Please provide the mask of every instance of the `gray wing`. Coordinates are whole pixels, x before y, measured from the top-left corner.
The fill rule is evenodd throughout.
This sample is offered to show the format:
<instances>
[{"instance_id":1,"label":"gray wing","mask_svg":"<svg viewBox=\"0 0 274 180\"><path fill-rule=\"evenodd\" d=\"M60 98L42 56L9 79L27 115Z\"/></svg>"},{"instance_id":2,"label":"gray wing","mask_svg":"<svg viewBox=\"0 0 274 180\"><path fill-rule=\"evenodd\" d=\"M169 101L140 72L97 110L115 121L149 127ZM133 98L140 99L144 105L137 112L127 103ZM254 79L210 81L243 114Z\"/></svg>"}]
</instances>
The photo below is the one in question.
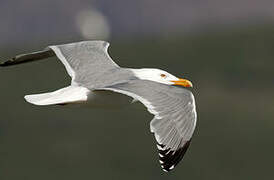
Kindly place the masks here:
<instances>
[{"instance_id":1,"label":"gray wing","mask_svg":"<svg viewBox=\"0 0 274 180\"><path fill-rule=\"evenodd\" d=\"M65 66L67 71L72 78L72 82L84 84L91 83L99 78L100 79L106 71L108 71L111 69L120 68L110 57L107 52L108 47L109 43L102 41L85 41L81 42L75 43L53 46L48 47L53 50L58 58L60 59Z\"/></svg>"},{"instance_id":2,"label":"gray wing","mask_svg":"<svg viewBox=\"0 0 274 180\"><path fill-rule=\"evenodd\" d=\"M179 162L183 157L188 147L196 125L196 118L197 118L194 98L192 94L189 90L183 88L156 83L151 81L138 80L134 80L129 82L112 86L104 89L110 90L128 95L140 101L147 107L149 112L155 115L150 124L150 130L154 133L157 143L162 170L168 171L172 170Z\"/></svg>"},{"instance_id":3,"label":"gray wing","mask_svg":"<svg viewBox=\"0 0 274 180\"><path fill-rule=\"evenodd\" d=\"M45 49L41 51L25 54L19 55L1 64L0 66L5 66L18 64L26 62L38 60L48 58L56 55L61 61L65 66L68 73L72 78L72 83L84 83L88 82L91 83L97 79L105 73L105 72L119 67L110 57L107 52L109 44L108 42L100 41L84 41L75 43L59 45L50 46Z\"/></svg>"}]
</instances>

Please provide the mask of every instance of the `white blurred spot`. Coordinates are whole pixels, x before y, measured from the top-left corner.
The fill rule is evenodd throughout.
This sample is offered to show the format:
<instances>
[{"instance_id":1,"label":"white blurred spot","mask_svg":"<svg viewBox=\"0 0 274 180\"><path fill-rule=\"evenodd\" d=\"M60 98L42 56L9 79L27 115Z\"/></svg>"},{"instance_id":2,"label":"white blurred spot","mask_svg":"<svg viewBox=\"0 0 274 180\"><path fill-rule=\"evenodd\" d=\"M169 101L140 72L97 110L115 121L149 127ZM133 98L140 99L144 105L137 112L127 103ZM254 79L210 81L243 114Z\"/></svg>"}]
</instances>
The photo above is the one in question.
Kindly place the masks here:
<instances>
[{"instance_id":1,"label":"white blurred spot","mask_svg":"<svg viewBox=\"0 0 274 180\"><path fill-rule=\"evenodd\" d=\"M103 14L98 11L94 9L90 9L88 10L84 10L79 12L76 16L76 23L77 27L82 35L85 39L101 39L105 40L109 38L110 34L110 28L106 18Z\"/></svg>"}]
</instances>

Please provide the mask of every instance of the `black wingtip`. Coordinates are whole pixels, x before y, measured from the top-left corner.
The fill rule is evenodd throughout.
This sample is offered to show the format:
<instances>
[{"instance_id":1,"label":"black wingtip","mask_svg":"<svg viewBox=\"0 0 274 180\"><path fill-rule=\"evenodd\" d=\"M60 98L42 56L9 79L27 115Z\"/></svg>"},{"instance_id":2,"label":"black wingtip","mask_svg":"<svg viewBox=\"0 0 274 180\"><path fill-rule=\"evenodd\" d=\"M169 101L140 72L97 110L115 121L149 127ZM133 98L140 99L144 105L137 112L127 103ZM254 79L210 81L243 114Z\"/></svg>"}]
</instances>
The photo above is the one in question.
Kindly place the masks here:
<instances>
[{"instance_id":1,"label":"black wingtip","mask_svg":"<svg viewBox=\"0 0 274 180\"><path fill-rule=\"evenodd\" d=\"M168 172L174 169L174 168L183 158L190 144L191 139L190 141L185 142L185 144L180 148L175 151L170 151L170 149L164 150L158 150L159 152L159 160L163 171ZM163 148L165 146L163 145L159 145Z\"/></svg>"},{"instance_id":2,"label":"black wingtip","mask_svg":"<svg viewBox=\"0 0 274 180\"><path fill-rule=\"evenodd\" d=\"M25 54L21 54L14 57L8 60L1 63L0 61L0 66L4 67L7 66L15 65L30 62L40 60L55 56L55 55L54 51L48 48L45 49L41 51L34 52Z\"/></svg>"},{"instance_id":3,"label":"black wingtip","mask_svg":"<svg viewBox=\"0 0 274 180\"><path fill-rule=\"evenodd\" d=\"M7 61L1 62L0 65L2 67L13 65L15 64L13 60L9 60Z\"/></svg>"}]
</instances>

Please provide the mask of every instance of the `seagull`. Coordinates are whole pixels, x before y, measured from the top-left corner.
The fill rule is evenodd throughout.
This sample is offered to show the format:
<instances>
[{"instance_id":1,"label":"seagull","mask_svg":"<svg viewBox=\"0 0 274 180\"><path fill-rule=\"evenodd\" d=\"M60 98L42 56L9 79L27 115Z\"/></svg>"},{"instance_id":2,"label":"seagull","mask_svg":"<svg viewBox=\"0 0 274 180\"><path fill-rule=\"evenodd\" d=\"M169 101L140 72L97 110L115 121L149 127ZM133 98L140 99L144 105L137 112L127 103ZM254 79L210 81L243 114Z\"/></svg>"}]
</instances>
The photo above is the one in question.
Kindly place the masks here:
<instances>
[{"instance_id":1,"label":"seagull","mask_svg":"<svg viewBox=\"0 0 274 180\"><path fill-rule=\"evenodd\" d=\"M159 156L159 160L162 170L167 172L172 170L181 161L189 146L196 124L197 116L194 97L188 88L193 86L189 80L179 78L163 70L152 68L143 68L137 69L120 67L112 60L107 51L110 43L103 41L84 41L74 43L49 46L43 50L26 54L18 55L11 59L0 64L1 67L19 64L27 62L45 59L56 56L61 61L72 80L70 85L55 91L46 93L30 95L25 95L25 100L32 104L41 106L46 105L89 104L96 106L98 104L104 105L104 103L122 104L125 101L119 96L126 97L129 105L132 102L128 99L141 102L154 117L150 123L150 130L155 136Z\"/></svg>"}]
</instances>

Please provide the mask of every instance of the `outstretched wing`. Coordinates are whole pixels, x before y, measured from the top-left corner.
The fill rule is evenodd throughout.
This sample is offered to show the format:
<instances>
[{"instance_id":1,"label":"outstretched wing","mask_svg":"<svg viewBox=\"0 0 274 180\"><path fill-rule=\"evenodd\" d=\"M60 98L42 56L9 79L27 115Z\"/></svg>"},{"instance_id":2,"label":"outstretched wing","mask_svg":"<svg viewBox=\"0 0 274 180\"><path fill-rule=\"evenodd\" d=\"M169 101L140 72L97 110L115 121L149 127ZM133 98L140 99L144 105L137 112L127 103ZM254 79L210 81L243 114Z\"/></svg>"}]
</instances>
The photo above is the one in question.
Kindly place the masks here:
<instances>
[{"instance_id":1,"label":"outstretched wing","mask_svg":"<svg viewBox=\"0 0 274 180\"><path fill-rule=\"evenodd\" d=\"M150 81L140 80L134 80L127 83L124 83L105 88L104 89L121 93L132 97L138 100L147 107L149 112L155 115L150 124L150 129L154 134L157 142L157 146L159 151L159 155L161 166L164 171L170 171L178 164L183 157L188 147L196 125L196 118L197 118L194 98L192 94L189 90L183 88L161 84Z\"/></svg>"},{"instance_id":2,"label":"outstretched wing","mask_svg":"<svg viewBox=\"0 0 274 180\"><path fill-rule=\"evenodd\" d=\"M45 49L41 51L25 54L19 55L1 64L0 66L7 66L48 58L56 55L61 61L65 66L68 73L72 78L72 83L84 83L88 82L90 83L94 80L98 79L101 76L107 71L111 69L114 69L119 67L111 58L108 54L107 50L110 43L103 41L84 41L75 43L59 45L50 46Z\"/></svg>"}]
</instances>

